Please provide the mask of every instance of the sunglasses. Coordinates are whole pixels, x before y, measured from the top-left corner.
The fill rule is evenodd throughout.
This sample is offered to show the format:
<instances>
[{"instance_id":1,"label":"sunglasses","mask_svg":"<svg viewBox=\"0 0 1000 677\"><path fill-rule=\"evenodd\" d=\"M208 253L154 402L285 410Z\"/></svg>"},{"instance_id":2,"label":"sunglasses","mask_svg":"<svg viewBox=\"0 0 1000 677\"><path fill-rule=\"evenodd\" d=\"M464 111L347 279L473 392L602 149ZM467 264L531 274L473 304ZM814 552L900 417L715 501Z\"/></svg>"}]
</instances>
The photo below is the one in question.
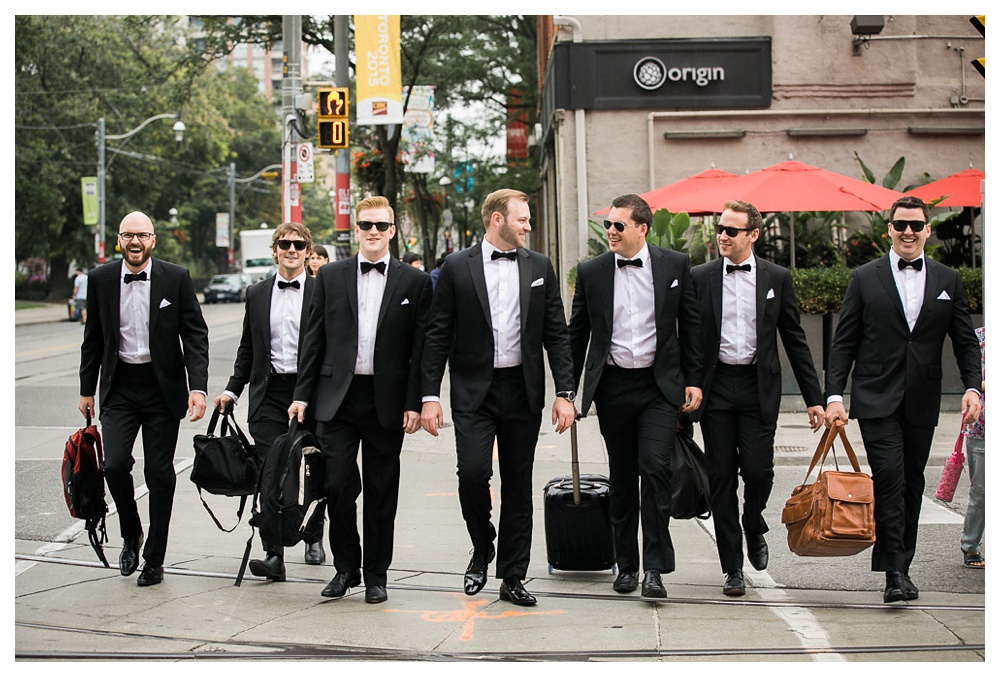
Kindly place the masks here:
<instances>
[{"instance_id":1,"label":"sunglasses","mask_svg":"<svg viewBox=\"0 0 1000 677\"><path fill-rule=\"evenodd\" d=\"M373 226L380 232L386 232L392 224L388 222L357 221L356 226L363 231L369 231Z\"/></svg>"},{"instance_id":2,"label":"sunglasses","mask_svg":"<svg viewBox=\"0 0 1000 677\"><path fill-rule=\"evenodd\" d=\"M282 250L287 250L294 245L295 251L301 251L305 249L307 243L303 240L297 240L279 239L277 242L278 247Z\"/></svg>"},{"instance_id":3,"label":"sunglasses","mask_svg":"<svg viewBox=\"0 0 1000 677\"><path fill-rule=\"evenodd\" d=\"M754 229L748 228L740 228L723 226L718 224L715 227L716 234L720 235L724 232L729 238L733 238L737 237L739 232L749 232Z\"/></svg>"},{"instance_id":4,"label":"sunglasses","mask_svg":"<svg viewBox=\"0 0 1000 677\"><path fill-rule=\"evenodd\" d=\"M895 231L901 233L905 231L908 226L914 233L921 232L927 223L923 221L907 220L891 220L891 224Z\"/></svg>"},{"instance_id":5,"label":"sunglasses","mask_svg":"<svg viewBox=\"0 0 1000 677\"><path fill-rule=\"evenodd\" d=\"M605 229L609 231L612 227L616 229L619 233L623 232L628 225L622 222L613 222L608 220L604 220L603 223ZM636 224L637 226L640 224Z\"/></svg>"}]
</instances>

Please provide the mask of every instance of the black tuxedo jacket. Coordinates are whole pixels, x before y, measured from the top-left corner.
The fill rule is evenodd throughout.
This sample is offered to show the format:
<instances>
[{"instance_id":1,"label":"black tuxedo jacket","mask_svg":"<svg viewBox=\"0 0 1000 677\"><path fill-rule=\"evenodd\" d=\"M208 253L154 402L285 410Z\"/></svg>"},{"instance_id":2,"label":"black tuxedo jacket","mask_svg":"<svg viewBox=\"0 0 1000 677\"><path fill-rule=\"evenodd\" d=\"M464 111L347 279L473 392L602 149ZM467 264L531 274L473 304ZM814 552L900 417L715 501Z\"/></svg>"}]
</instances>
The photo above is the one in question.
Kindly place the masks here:
<instances>
[{"instance_id":1,"label":"black tuxedo jacket","mask_svg":"<svg viewBox=\"0 0 1000 677\"><path fill-rule=\"evenodd\" d=\"M150 385L159 387L172 415L182 419L187 410L189 390L207 391L209 355L208 330L200 308L189 271L183 267L153 258L151 262L150 279L149 340L152 364L158 383ZM123 262L118 260L97 267L90 272L87 301L88 315L81 352L80 382L81 396L94 396L98 388L101 402L107 397L118 360L120 328L121 273Z\"/></svg>"},{"instance_id":2,"label":"black tuxedo jacket","mask_svg":"<svg viewBox=\"0 0 1000 677\"><path fill-rule=\"evenodd\" d=\"M446 361L451 373L451 407L461 411L474 411L484 403L492 381L494 346L492 324L481 245L477 245L449 255L440 271L434 297L425 346L422 372L423 396L439 396ZM519 280L522 365L528 396L527 405L531 411L540 411L545 403L544 345L557 391L572 390L572 367L565 316L556 275L548 257L520 247L517 254Z\"/></svg>"},{"instance_id":3,"label":"black tuxedo jacket","mask_svg":"<svg viewBox=\"0 0 1000 677\"><path fill-rule=\"evenodd\" d=\"M785 268L756 256L756 327L757 341L756 362L758 382L757 396L763 422L774 425L778 417L782 386L777 340L779 334L806 406L824 405L823 394L804 331L801 326L798 306L789 271ZM727 260L720 258L692 268L696 290L706 359L701 383L705 404L691 415L697 422L709 401L721 340L722 296L723 267Z\"/></svg>"},{"instance_id":4,"label":"black tuxedo jacket","mask_svg":"<svg viewBox=\"0 0 1000 677\"><path fill-rule=\"evenodd\" d=\"M653 281L656 328L656 349L653 368L656 382L667 401L679 407L685 400L684 388L690 386L699 386L703 357L699 319L689 261L686 255L648 244ZM574 382L579 382L582 373L585 377L580 410L586 416L610 352L613 325L615 254L608 252L579 264L569 326L573 360Z\"/></svg>"},{"instance_id":5,"label":"black tuxedo jacket","mask_svg":"<svg viewBox=\"0 0 1000 677\"><path fill-rule=\"evenodd\" d=\"M905 398L904 418L908 423L924 426L936 426L939 417L942 382L941 360L944 336L950 336L962 381L966 388L979 389L981 379L979 346L971 321L963 287L957 272L925 256L925 293L920 313L911 333L908 325L887 254L852 271L829 357L826 378L826 396L843 395L853 366L850 414L851 418L882 418L893 414Z\"/></svg>"},{"instance_id":6,"label":"black tuxedo jacket","mask_svg":"<svg viewBox=\"0 0 1000 677\"><path fill-rule=\"evenodd\" d=\"M357 292L358 260L355 256L326 264L318 271L308 321L299 356L298 373L294 395L295 400L308 402L314 418L319 421L330 421L342 403L351 383L358 352L358 303ZM421 402L419 373L427 317L432 291L429 275L390 256L385 273L387 278L377 323L374 357L375 412L381 427L389 429L402 428L404 411L421 411ZM367 275L379 275L374 270Z\"/></svg>"},{"instance_id":7,"label":"black tuxedo jacket","mask_svg":"<svg viewBox=\"0 0 1000 677\"><path fill-rule=\"evenodd\" d=\"M252 420L265 395L271 371L270 352L271 343L270 326L271 298L276 276L272 275L252 285L246 291L245 314L241 339L237 352L232 375L225 388L239 397L245 386L250 384L248 418ZM315 279L307 274L302 292L302 309L299 326L298 349L301 353L315 281Z\"/></svg>"}]
</instances>

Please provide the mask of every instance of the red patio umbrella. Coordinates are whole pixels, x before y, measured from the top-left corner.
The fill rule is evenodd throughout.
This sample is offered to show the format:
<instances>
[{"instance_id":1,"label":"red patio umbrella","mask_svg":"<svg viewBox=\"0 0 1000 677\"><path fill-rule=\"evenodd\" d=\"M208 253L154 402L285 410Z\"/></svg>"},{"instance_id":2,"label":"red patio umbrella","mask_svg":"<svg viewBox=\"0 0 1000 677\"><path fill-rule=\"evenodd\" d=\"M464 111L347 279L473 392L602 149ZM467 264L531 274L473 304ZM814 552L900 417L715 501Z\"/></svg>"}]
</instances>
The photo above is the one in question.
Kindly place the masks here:
<instances>
[{"instance_id":1,"label":"red patio umbrella","mask_svg":"<svg viewBox=\"0 0 1000 677\"><path fill-rule=\"evenodd\" d=\"M690 208L694 203L690 199L706 190L717 190L736 179L739 175L713 168L639 195L650 205L653 212L664 208L674 213L686 212L693 215L715 213L716 209L694 209ZM610 207L594 212L595 215L605 215L610 212ZM706 201L698 201L698 206L704 206Z\"/></svg>"},{"instance_id":2,"label":"red patio umbrella","mask_svg":"<svg viewBox=\"0 0 1000 677\"><path fill-rule=\"evenodd\" d=\"M906 192L906 195L919 197L928 203L940 197L946 197L936 207L982 207L981 183L985 178L985 172L977 169L967 169Z\"/></svg>"}]
</instances>

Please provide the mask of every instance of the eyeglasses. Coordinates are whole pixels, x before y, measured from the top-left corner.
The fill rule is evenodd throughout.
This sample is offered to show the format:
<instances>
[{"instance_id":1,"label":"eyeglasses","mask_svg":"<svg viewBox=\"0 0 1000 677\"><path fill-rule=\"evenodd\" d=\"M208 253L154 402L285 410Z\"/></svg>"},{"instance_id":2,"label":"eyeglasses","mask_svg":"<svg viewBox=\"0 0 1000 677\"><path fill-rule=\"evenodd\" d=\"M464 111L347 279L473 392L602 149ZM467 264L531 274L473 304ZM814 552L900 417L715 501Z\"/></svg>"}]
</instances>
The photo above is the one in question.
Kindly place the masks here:
<instances>
[{"instance_id":1,"label":"eyeglasses","mask_svg":"<svg viewBox=\"0 0 1000 677\"><path fill-rule=\"evenodd\" d=\"M927 223L923 221L907 220L893 220L890 222L895 231L900 233L904 232L908 226L915 233L921 232Z\"/></svg>"},{"instance_id":2,"label":"eyeglasses","mask_svg":"<svg viewBox=\"0 0 1000 677\"><path fill-rule=\"evenodd\" d=\"M393 224L388 222L357 221L356 226L363 231L369 231L373 226L380 232L385 232Z\"/></svg>"},{"instance_id":3,"label":"eyeglasses","mask_svg":"<svg viewBox=\"0 0 1000 677\"><path fill-rule=\"evenodd\" d=\"M137 238L140 242L145 242L154 236L154 233L148 232L121 232L118 237L127 242Z\"/></svg>"},{"instance_id":4,"label":"eyeglasses","mask_svg":"<svg viewBox=\"0 0 1000 677\"><path fill-rule=\"evenodd\" d=\"M724 226L720 224L716 224L715 229L717 235L721 235L724 231L729 238L733 238L737 237L739 232L750 232L753 228L740 228Z\"/></svg>"},{"instance_id":5,"label":"eyeglasses","mask_svg":"<svg viewBox=\"0 0 1000 677\"><path fill-rule=\"evenodd\" d=\"M277 242L278 247L282 250L287 250L294 245L295 251L301 251L305 249L307 243L303 240L297 240L279 239Z\"/></svg>"},{"instance_id":6,"label":"eyeglasses","mask_svg":"<svg viewBox=\"0 0 1000 677\"><path fill-rule=\"evenodd\" d=\"M609 230L613 227L620 233L629 225L622 222L614 222L607 220L603 220L604 229ZM640 224L636 224L637 226Z\"/></svg>"}]
</instances>

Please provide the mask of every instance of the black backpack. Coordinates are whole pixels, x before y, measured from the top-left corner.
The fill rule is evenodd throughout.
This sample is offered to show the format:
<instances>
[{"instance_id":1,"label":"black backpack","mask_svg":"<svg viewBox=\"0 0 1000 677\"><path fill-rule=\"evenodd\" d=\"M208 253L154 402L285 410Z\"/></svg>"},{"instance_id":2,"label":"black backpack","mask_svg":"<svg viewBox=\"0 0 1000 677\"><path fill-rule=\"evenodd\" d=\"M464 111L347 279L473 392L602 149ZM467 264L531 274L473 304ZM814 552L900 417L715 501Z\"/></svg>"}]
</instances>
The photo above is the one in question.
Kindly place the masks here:
<instances>
[{"instance_id":1,"label":"black backpack","mask_svg":"<svg viewBox=\"0 0 1000 677\"><path fill-rule=\"evenodd\" d=\"M252 510L251 526L258 528L273 542L280 542L283 547L293 546L302 541L313 542L322 539L326 505L326 487L322 453L313 432L298 428L298 419L292 418L288 432L276 438L263 463ZM253 533L250 535L235 585L241 584L252 546Z\"/></svg>"},{"instance_id":2,"label":"black backpack","mask_svg":"<svg viewBox=\"0 0 1000 677\"><path fill-rule=\"evenodd\" d=\"M65 445L61 471L61 477L66 504L72 517L84 520L91 545L106 568L111 568L101 546L108 541L105 520L108 510L105 496L103 446L97 426L93 425L88 410L86 427L80 429L71 435Z\"/></svg>"}]
</instances>

